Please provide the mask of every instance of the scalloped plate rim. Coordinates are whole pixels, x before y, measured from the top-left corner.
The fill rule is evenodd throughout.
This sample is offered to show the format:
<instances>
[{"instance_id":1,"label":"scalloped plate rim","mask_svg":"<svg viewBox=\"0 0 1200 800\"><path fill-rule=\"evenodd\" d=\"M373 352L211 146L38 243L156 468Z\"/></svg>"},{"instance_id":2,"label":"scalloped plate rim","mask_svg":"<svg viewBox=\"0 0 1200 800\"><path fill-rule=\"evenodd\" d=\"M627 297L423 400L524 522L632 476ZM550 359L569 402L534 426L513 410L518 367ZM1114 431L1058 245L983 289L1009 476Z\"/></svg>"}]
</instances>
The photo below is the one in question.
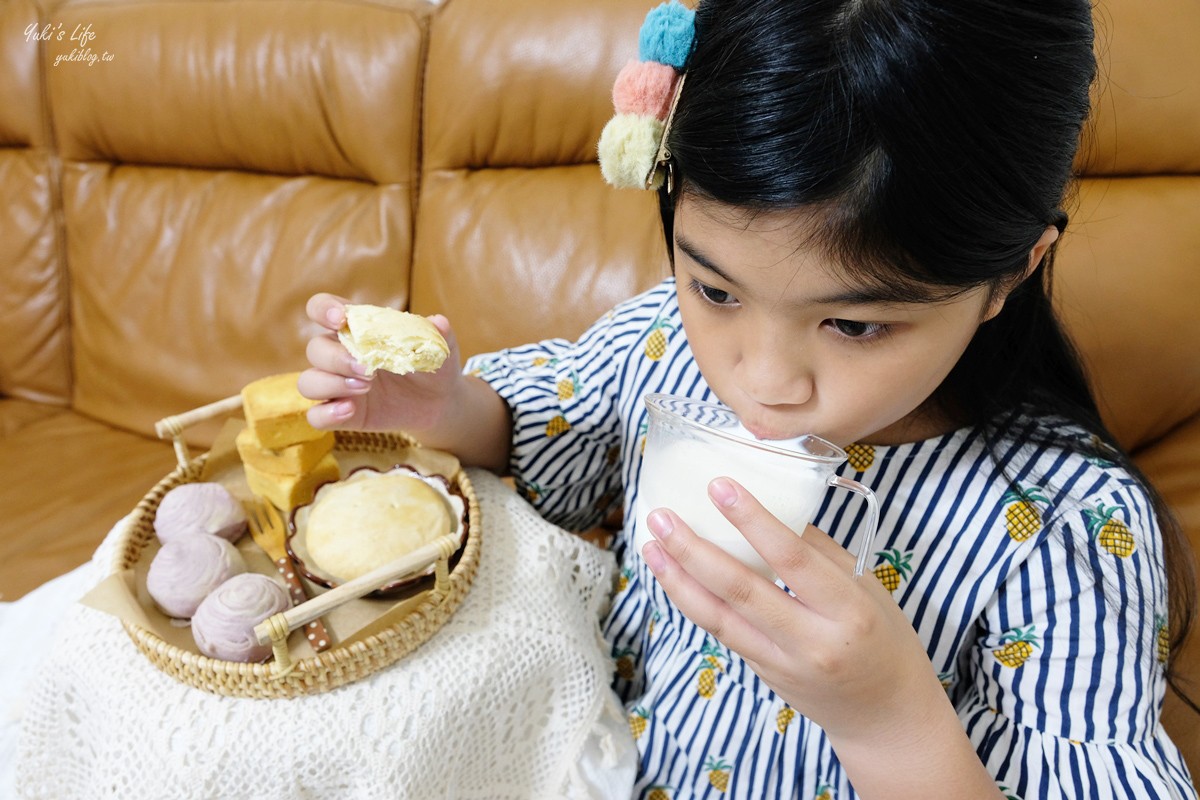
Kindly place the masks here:
<instances>
[{"instance_id":1,"label":"scalloped plate rim","mask_svg":"<svg viewBox=\"0 0 1200 800\"><path fill-rule=\"evenodd\" d=\"M318 485L314 492L312 501L296 506L287 517L288 531L285 542L285 548L298 571L311 582L326 588L334 588L342 581L306 563L293 545L293 541L300 533L297 520L301 511L312 508L318 502L321 492L329 487L355 480L367 479L363 475L370 472L375 476L398 474L412 476L432 486L447 501L453 520L455 511L459 511L456 522L460 540L455 555L460 552L467 538L467 504L461 493L456 491L450 479L438 473L427 475L423 474L409 464L396 464L389 468L382 469L367 465L356 467L337 480L326 481ZM368 595L368 597L387 597L413 585L434 574L436 565L432 565L426 570L385 585Z\"/></svg>"}]
</instances>

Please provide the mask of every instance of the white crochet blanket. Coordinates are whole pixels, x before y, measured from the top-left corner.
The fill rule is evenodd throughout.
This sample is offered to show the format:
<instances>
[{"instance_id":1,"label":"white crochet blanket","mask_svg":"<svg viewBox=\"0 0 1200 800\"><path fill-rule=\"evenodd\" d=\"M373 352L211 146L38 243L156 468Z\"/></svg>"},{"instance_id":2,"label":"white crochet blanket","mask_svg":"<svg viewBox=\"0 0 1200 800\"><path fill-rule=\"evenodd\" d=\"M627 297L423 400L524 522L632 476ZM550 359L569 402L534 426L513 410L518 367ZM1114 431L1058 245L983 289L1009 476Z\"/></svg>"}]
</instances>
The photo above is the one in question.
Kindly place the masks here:
<instances>
[{"instance_id":1,"label":"white crochet blanket","mask_svg":"<svg viewBox=\"0 0 1200 800\"><path fill-rule=\"evenodd\" d=\"M485 522L481 560L472 589L448 624L418 650L391 667L331 692L289 700L226 699L184 685L156 670L134 647L115 618L76 604L67 609L55 640L27 688L17 744L16 787L21 796L62 800L73 798L506 798L629 797L637 755L617 699L608 687L614 666L597 627L611 589L615 566L612 556L548 524L494 476L477 470L470 472ZM89 568L108 563L112 532Z\"/></svg>"}]
</instances>

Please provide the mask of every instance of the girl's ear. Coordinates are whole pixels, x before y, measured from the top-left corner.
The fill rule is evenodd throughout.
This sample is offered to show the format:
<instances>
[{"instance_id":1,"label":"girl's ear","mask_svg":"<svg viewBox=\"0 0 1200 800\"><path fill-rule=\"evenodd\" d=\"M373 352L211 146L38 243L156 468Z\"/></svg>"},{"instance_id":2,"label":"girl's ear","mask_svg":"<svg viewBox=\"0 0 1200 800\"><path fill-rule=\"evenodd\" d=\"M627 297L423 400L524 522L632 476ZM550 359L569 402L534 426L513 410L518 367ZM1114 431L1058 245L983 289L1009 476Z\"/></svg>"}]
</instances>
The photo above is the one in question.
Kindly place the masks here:
<instances>
[{"instance_id":1,"label":"girl's ear","mask_svg":"<svg viewBox=\"0 0 1200 800\"><path fill-rule=\"evenodd\" d=\"M1030 277L1041 263L1046 253L1059 237L1061 231L1055 226L1051 225L1046 227L1039 239L1034 245L1030 252L1027 267L1024 273L1017 279L1007 283L995 291L989 303L982 321L988 321L1000 313L1009 294L1018 286Z\"/></svg>"}]
</instances>

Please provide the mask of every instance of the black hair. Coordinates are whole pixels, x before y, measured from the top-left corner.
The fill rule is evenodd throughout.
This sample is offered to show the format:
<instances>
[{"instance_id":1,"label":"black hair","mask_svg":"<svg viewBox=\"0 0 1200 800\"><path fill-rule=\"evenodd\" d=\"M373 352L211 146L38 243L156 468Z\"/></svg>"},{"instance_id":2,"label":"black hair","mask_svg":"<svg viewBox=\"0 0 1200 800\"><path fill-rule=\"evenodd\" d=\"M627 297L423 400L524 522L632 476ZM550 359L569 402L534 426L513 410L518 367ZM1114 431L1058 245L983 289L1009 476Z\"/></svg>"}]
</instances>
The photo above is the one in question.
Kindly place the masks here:
<instances>
[{"instance_id":1,"label":"black hair","mask_svg":"<svg viewBox=\"0 0 1200 800\"><path fill-rule=\"evenodd\" d=\"M1065 229L1067 194L1097 72L1091 8L1087 0L976 0L942 3L925 0L702 0L696 12L696 38L668 138L673 190L658 190L668 249L671 253L674 206L681 193L748 213L795 209L817 214L816 243L858 280L903 291L912 300L945 299L980 287L1010 291L999 314L981 326L957 364L930 401L956 423L976 426L998 442L997 420L1017 407L1068 420L1096 435L1062 445L1115 462L1141 482L1154 503L1167 551L1172 652L1183 642L1195 613L1193 562L1183 531L1159 495L1105 427L1077 352L1058 320L1051 302L1054 245L1030 274L1029 254L1049 226ZM1199 708L1182 692L1168 662L1167 682L1194 710Z\"/></svg>"}]
</instances>

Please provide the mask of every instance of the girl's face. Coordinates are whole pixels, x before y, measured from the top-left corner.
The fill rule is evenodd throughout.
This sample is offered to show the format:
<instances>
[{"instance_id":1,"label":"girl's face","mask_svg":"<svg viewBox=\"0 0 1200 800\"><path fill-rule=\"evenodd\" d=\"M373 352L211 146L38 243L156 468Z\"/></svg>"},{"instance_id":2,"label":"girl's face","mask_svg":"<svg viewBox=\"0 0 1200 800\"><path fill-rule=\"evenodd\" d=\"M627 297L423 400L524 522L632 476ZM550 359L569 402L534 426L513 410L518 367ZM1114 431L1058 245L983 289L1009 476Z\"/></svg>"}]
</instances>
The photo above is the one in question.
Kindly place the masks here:
<instances>
[{"instance_id":1,"label":"girl's face","mask_svg":"<svg viewBox=\"0 0 1200 800\"><path fill-rule=\"evenodd\" d=\"M926 438L953 428L953 422L925 413L922 406L956 364L980 324L998 312L1002 301L992 302L986 287L938 303L882 301L872 289L855 282L816 246L805 243L805 218L794 212L761 213L748 221L713 203L684 198L678 202L674 221L676 278L684 329L700 370L717 397L737 413L745 426L760 439L784 439L812 432L842 446L855 442L890 444Z\"/></svg>"}]
</instances>

